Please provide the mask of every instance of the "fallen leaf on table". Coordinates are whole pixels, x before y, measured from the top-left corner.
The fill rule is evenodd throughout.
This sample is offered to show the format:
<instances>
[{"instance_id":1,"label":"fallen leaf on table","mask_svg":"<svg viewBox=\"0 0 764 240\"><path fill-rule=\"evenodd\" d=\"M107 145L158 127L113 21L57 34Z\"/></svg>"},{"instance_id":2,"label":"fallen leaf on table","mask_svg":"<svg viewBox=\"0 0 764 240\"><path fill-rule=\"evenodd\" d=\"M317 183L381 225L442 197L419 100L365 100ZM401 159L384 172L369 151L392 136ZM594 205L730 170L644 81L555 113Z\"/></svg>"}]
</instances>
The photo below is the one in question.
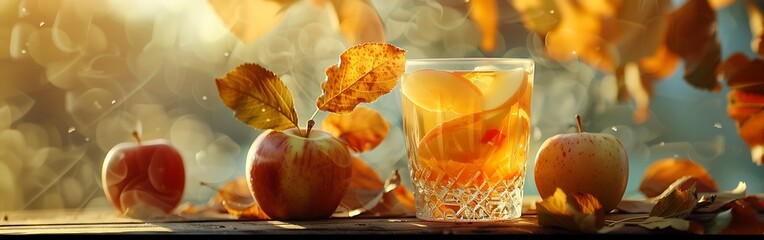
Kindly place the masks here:
<instances>
[{"instance_id":1,"label":"fallen leaf on table","mask_svg":"<svg viewBox=\"0 0 764 240\"><path fill-rule=\"evenodd\" d=\"M359 103L364 102L368 103L374 101L381 96L388 93L394 89L405 69L405 51L390 44L382 43L366 43L349 48L340 55L340 63L330 66L326 71L327 79L320 85L324 93L316 101L317 107L321 110L342 114L350 113Z\"/></svg>"},{"instance_id":2,"label":"fallen leaf on table","mask_svg":"<svg viewBox=\"0 0 764 240\"><path fill-rule=\"evenodd\" d=\"M291 93L284 83L272 72L257 64L246 63L238 66L224 76L215 80L219 95L223 103L234 112L236 119L254 128L263 130L270 129L279 131L298 126L298 121Z\"/></svg>"},{"instance_id":3,"label":"fallen leaf on table","mask_svg":"<svg viewBox=\"0 0 764 240\"><path fill-rule=\"evenodd\" d=\"M366 152L378 146L386 137L390 128L388 123L381 114L374 109L362 106L359 106L350 113L345 115L331 113L323 120L321 129L344 141L350 147L357 152Z\"/></svg>"},{"instance_id":4,"label":"fallen leaf on table","mask_svg":"<svg viewBox=\"0 0 764 240\"><path fill-rule=\"evenodd\" d=\"M727 191L698 193L699 197L698 204L693 212L708 213L719 212L722 207L735 200L746 196L746 184L743 182L739 182L736 188ZM660 197L644 199L623 199L616 209L621 212L630 213L650 213ZM677 180L677 183L687 184L688 177ZM667 190L665 196L672 192Z\"/></svg>"},{"instance_id":5,"label":"fallen leaf on table","mask_svg":"<svg viewBox=\"0 0 764 240\"><path fill-rule=\"evenodd\" d=\"M664 196L657 201L650 213L650 217L675 218L684 218L690 215L698 203L698 198L695 187L695 183L691 183L692 185L687 189L674 188L668 195Z\"/></svg>"},{"instance_id":6,"label":"fallen leaf on table","mask_svg":"<svg viewBox=\"0 0 764 240\"><path fill-rule=\"evenodd\" d=\"M237 177L237 178L230 180L224 185L217 189L216 195L212 198L210 200L209 204L222 206L226 213L230 214L238 218L253 219L270 219L257 204L255 200L252 196L245 177Z\"/></svg>"},{"instance_id":7,"label":"fallen leaf on table","mask_svg":"<svg viewBox=\"0 0 764 240\"><path fill-rule=\"evenodd\" d=\"M700 208L696 208L696 212L706 213L717 212L725 206L731 202L737 199L745 198L747 195L746 191L747 185L743 182L739 182L735 189L720 192L715 195L716 197L714 201L710 205Z\"/></svg>"},{"instance_id":8,"label":"fallen leaf on table","mask_svg":"<svg viewBox=\"0 0 764 240\"><path fill-rule=\"evenodd\" d=\"M575 193L567 195L558 187L554 194L544 199L536 204L538 224L543 226L558 227L570 230L588 233L594 233L599 231L604 225L604 211L598 200L590 194Z\"/></svg>"},{"instance_id":9,"label":"fallen leaf on table","mask_svg":"<svg viewBox=\"0 0 764 240\"><path fill-rule=\"evenodd\" d=\"M672 183L685 176L689 176L693 179L688 180L696 183L696 188L698 192L717 192L718 188L717 184L704 167L688 159L666 158L657 161L653 163L646 169L639 186L639 191L643 193L646 197L651 198L655 197L666 191Z\"/></svg>"},{"instance_id":10,"label":"fallen leaf on table","mask_svg":"<svg viewBox=\"0 0 764 240\"><path fill-rule=\"evenodd\" d=\"M664 229L668 227L678 230L687 231L690 227L690 221L685 219L677 218L668 218L652 216L637 224L642 227L649 229Z\"/></svg>"},{"instance_id":11,"label":"fallen leaf on table","mask_svg":"<svg viewBox=\"0 0 764 240\"><path fill-rule=\"evenodd\" d=\"M764 223L759 219L757 211L761 211L761 205L756 206L759 201L756 197L751 196L736 200L727 204L729 210L720 213L713 219L706 224L706 232L712 234L755 234L759 235L764 234Z\"/></svg>"},{"instance_id":12,"label":"fallen leaf on table","mask_svg":"<svg viewBox=\"0 0 764 240\"><path fill-rule=\"evenodd\" d=\"M400 176L396 171L383 183L374 170L365 163L362 159L353 157L353 168L350 186L341 201L340 206L333 216L338 217L371 216L411 216L415 212L415 208L413 194L400 184Z\"/></svg>"}]
</instances>

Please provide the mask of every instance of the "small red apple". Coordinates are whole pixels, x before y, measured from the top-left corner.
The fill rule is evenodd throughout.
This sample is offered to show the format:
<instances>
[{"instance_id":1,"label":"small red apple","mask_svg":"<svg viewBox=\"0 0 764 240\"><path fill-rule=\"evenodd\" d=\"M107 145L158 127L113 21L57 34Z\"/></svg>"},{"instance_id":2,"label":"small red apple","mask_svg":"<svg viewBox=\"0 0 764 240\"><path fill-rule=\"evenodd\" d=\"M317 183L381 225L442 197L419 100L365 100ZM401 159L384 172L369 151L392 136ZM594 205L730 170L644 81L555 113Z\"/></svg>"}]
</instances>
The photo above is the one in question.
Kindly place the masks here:
<instances>
[{"instance_id":1,"label":"small red apple","mask_svg":"<svg viewBox=\"0 0 764 240\"><path fill-rule=\"evenodd\" d=\"M184 192L185 182L185 170L181 155L167 140L159 139L141 142L134 131L133 136L139 141L121 143L114 146L106 155L102 169L102 186L108 200L123 214L134 217L152 216L158 214L171 212L178 206Z\"/></svg>"},{"instance_id":2,"label":"small red apple","mask_svg":"<svg viewBox=\"0 0 764 240\"><path fill-rule=\"evenodd\" d=\"M282 131L267 130L261 133L254 141L248 152L246 167L246 175L251 192L259 205L267 215L273 219L282 220L296 220L329 218L335 211L349 186L351 174L351 158L349 150L345 144L327 132L317 129L309 130L308 136L295 127Z\"/></svg>"},{"instance_id":3,"label":"small red apple","mask_svg":"<svg viewBox=\"0 0 764 240\"><path fill-rule=\"evenodd\" d=\"M628 159L622 143L613 135L597 133L583 132L580 121L580 117L576 115L580 131L576 133L565 133L552 136L542 143L536 157L534 176L537 188L541 197L546 198L553 195L557 187L567 194L572 194L576 192L591 194L598 199L604 210L608 212L616 207L622 199L627 185L629 169Z\"/></svg>"}]
</instances>

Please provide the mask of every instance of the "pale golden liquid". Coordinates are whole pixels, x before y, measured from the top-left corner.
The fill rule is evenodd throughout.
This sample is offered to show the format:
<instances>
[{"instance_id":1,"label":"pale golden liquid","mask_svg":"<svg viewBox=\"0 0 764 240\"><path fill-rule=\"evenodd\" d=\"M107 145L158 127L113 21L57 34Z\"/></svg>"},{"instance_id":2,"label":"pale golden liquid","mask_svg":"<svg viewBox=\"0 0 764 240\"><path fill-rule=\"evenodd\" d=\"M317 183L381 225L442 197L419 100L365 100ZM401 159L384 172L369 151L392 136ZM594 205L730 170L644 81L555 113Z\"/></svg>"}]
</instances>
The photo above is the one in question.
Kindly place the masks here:
<instances>
[{"instance_id":1,"label":"pale golden liquid","mask_svg":"<svg viewBox=\"0 0 764 240\"><path fill-rule=\"evenodd\" d=\"M495 109L487 110L479 109L480 104L475 104L476 108L473 113L459 114L449 111L430 111L417 105L403 93L402 100L403 117L409 163L417 200L417 216L421 219L451 221L486 221L511 219L520 216L523 186L530 128L530 107L532 88L532 73L526 73L522 81L527 81L516 92L497 91L493 94L505 94L507 98L514 94L519 94L507 103ZM458 72L468 79L477 74L466 72ZM480 102L480 99L458 99L462 101ZM481 72L481 76L491 75L491 72Z\"/></svg>"}]
</instances>

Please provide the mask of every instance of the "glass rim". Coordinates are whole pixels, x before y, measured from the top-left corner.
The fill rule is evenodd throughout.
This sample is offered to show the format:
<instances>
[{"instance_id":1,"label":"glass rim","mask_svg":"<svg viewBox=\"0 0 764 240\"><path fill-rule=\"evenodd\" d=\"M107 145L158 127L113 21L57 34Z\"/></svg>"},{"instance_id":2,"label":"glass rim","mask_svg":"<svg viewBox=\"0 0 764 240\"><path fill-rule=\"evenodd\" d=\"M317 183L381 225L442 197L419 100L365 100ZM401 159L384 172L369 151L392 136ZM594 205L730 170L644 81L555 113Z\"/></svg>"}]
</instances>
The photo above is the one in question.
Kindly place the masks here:
<instances>
[{"instance_id":1,"label":"glass rim","mask_svg":"<svg viewBox=\"0 0 764 240\"><path fill-rule=\"evenodd\" d=\"M521 58L511 57L513 58L497 57L493 58L489 57L473 57L475 58L467 57L458 57L454 58L448 57L446 58L407 58L406 61L409 62L505 62L503 61L511 62L532 63L535 61L531 58Z\"/></svg>"},{"instance_id":2,"label":"glass rim","mask_svg":"<svg viewBox=\"0 0 764 240\"><path fill-rule=\"evenodd\" d=\"M424 58L406 59L406 64L409 65L431 64L436 63L495 63L518 64L526 64L535 65L535 61L531 58L510 58L498 57L494 58L486 57L476 57L472 58L468 57L458 57L454 58Z\"/></svg>"}]
</instances>

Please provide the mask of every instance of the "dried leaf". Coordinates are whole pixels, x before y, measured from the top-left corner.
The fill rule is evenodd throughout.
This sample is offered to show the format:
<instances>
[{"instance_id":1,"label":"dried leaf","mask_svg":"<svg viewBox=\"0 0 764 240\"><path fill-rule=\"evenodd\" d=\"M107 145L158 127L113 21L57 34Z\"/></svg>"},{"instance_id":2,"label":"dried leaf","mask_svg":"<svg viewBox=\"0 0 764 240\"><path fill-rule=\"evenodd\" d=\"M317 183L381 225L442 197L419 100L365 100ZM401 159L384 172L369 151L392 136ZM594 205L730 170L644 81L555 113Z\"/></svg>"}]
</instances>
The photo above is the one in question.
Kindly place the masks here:
<instances>
[{"instance_id":1,"label":"dried leaf","mask_svg":"<svg viewBox=\"0 0 764 240\"><path fill-rule=\"evenodd\" d=\"M385 42L385 36L384 27L378 13L369 0L333 0L333 6L338 16L339 28L343 35L350 44L355 45L370 42Z\"/></svg>"},{"instance_id":2,"label":"dried leaf","mask_svg":"<svg viewBox=\"0 0 764 240\"><path fill-rule=\"evenodd\" d=\"M728 204L729 210L718 214L713 220L708 222L706 225L707 232L711 234L764 234L764 223L759 219L757 211L759 211L761 206L756 206L758 199L754 197L748 197L746 198L736 200Z\"/></svg>"},{"instance_id":3,"label":"dried leaf","mask_svg":"<svg viewBox=\"0 0 764 240\"><path fill-rule=\"evenodd\" d=\"M234 34L244 43L249 43L261 37L273 29L283 20L284 14L284 9L297 0L208 0L208 2L223 22L230 30Z\"/></svg>"},{"instance_id":4,"label":"dried leaf","mask_svg":"<svg viewBox=\"0 0 764 240\"><path fill-rule=\"evenodd\" d=\"M353 168L351 182L349 187L345 195L341 201L340 206L333 216L338 217L371 216L409 216L413 214L415 210L413 194L400 184L400 177L396 171L383 183L374 170L367 165L364 161L358 158L353 158Z\"/></svg>"},{"instance_id":5,"label":"dried leaf","mask_svg":"<svg viewBox=\"0 0 764 240\"><path fill-rule=\"evenodd\" d=\"M695 212L708 213L721 211L723 207L727 206L730 202L746 197L746 191L747 185L743 182L739 182L735 189L726 191L720 192L714 195L715 197L714 201L710 204L706 206L701 208L697 207L696 208Z\"/></svg>"},{"instance_id":6,"label":"dried leaf","mask_svg":"<svg viewBox=\"0 0 764 240\"><path fill-rule=\"evenodd\" d=\"M390 44L382 43L366 43L354 46L342 53L339 65L333 65L326 69L327 79L321 86L324 94L317 99L317 106L321 110L342 114L349 113L360 103L364 102L368 103L374 101L379 97L390 92L395 87L405 68L405 51Z\"/></svg>"},{"instance_id":7,"label":"dried leaf","mask_svg":"<svg viewBox=\"0 0 764 240\"><path fill-rule=\"evenodd\" d=\"M710 193L699 193L700 198L699 198L698 203L693 212L708 213L717 212L728 203L735 200L746 196L746 184L740 181L735 189L726 191ZM664 193L657 197L646 199L625 199L620 202L617 208L619 211L627 213L650 213L658 200L665 196L668 196L675 189L679 187L681 189L688 185L696 182L692 182L690 176L686 176L679 179L668 188Z\"/></svg>"},{"instance_id":8,"label":"dried leaf","mask_svg":"<svg viewBox=\"0 0 764 240\"><path fill-rule=\"evenodd\" d=\"M712 91L720 91L721 87L715 76L716 70L721 62L721 52L715 29L716 21L715 13L709 4L707 0L689 0L678 9L673 12L669 15L669 25L667 31L668 35L666 40L667 46L671 51L679 55L685 62L685 80L693 86L702 89Z\"/></svg>"},{"instance_id":9,"label":"dried leaf","mask_svg":"<svg viewBox=\"0 0 764 240\"><path fill-rule=\"evenodd\" d=\"M293 127L297 127L298 121L292 96L289 90L283 82L274 74L270 71L257 64L247 63L238 66L233 70L227 73L224 77L216 79L216 83L220 97L225 105L234 111L235 116L238 120L247 124L251 127L262 130L271 129L280 131Z\"/></svg>"},{"instance_id":10,"label":"dried leaf","mask_svg":"<svg viewBox=\"0 0 764 240\"><path fill-rule=\"evenodd\" d=\"M386 137L390 128L388 122L374 109L362 106L358 106L349 114L342 115L340 114L329 114L323 121L321 129L344 141L350 147L357 152L366 152L378 146Z\"/></svg>"},{"instance_id":11,"label":"dried leaf","mask_svg":"<svg viewBox=\"0 0 764 240\"><path fill-rule=\"evenodd\" d=\"M691 183L693 184L687 189L674 188L669 194L659 199L651 211L650 216L668 218L684 218L690 215L698 203L698 198L695 187L695 183Z\"/></svg>"},{"instance_id":12,"label":"dried leaf","mask_svg":"<svg viewBox=\"0 0 764 240\"><path fill-rule=\"evenodd\" d=\"M668 227L678 230L683 231L687 231L690 227L690 221L685 219L677 218L668 218L652 216L637 224L642 227L649 229L664 229Z\"/></svg>"},{"instance_id":13,"label":"dried leaf","mask_svg":"<svg viewBox=\"0 0 764 240\"><path fill-rule=\"evenodd\" d=\"M679 179L685 176L692 176L691 182L696 182L697 191L702 192L717 192L718 188L717 184L704 167L688 159L666 158L657 161L653 163L646 169L640 184L639 191L649 198L655 197L667 190L670 185Z\"/></svg>"},{"instance_id":14,"label":"dried leaf","mask_svg":"<svg viewBox=\"0 0 764 240\"><path fill-rule=\"evenodd\" d=\"M496 49L498 26L498 13L499 15L497 0L471 0L469 3L470 11L469 11L471 19L475 22L482 35L480 46L483 51L492 52Z\"/></svg>"},{"instance_id":15,"label":"dried leaf","mask_svg":"<svg viewBox=\"0 0 764 240\"><path fill-rule=\"evenodd\" d=\"M540 202L536 202L538 220L538 224L543 226L558 227L588 233L594 233L601 229L604 225L604 211L598 200L590 194L575 193L567 196L561 189L557 188L553 195L544 199Z\"/></svg>"},{"instance_id":16,"label":"dried leaf","mask_svg":"<svg viewBox=\"0 0 764 240\"><path fill-rule=\"evenodd\" d=\"M252 196L247 181L246 177L237 177L237 178L230 180L220 188L218 188L215 196L211 198L209 204L214 205L222 206L226 213L230 214L238 218L255 219L270 219L263 211Z\"/></svg>"}]
</instances>

